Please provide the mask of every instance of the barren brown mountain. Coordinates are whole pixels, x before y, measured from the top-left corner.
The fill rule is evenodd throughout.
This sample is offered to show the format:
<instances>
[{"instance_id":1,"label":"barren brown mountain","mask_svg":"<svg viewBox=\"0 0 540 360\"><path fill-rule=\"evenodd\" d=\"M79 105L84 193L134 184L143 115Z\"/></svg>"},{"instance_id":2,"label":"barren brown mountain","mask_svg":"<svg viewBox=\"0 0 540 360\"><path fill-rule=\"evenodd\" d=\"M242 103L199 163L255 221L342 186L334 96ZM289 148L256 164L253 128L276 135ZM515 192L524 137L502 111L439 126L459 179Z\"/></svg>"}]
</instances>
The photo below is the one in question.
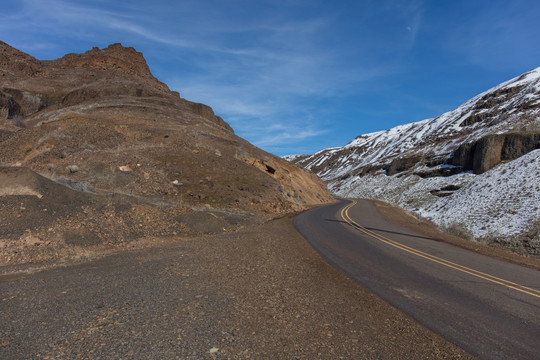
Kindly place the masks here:
<instances>
[{"instance_id":1,"label":"barren brown mountain","mask_svg":"<svg viewBox=\"0 0 540 360\"><path fill-rule=\"evenodd\" d=\"M153 77L142 54L116 43L104 49L95 48L83 54L69 54L57 60L40 61L0 41L0 261L0 265L77 256L102 250L153 242L160 238L232 231L249 223L259 222L313 205L332 201L326 185L311 173L257 148L235 134L229 125L207 106L186 100Z\"/></svg>"}]
</instances>

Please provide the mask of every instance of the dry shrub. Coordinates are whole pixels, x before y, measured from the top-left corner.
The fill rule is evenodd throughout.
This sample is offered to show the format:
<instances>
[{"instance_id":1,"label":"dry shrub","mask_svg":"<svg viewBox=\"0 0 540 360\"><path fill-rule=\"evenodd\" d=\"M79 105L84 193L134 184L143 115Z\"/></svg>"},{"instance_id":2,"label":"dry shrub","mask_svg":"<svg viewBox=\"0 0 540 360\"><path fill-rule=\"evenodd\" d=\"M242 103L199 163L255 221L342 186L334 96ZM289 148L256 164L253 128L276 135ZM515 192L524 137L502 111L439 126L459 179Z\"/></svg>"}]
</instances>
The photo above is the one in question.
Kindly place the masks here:
<instances>
[{"instance_id":1,"label":"dry shrub","mask_svg":"<svg viewBox=\"0 0 540 360\"><path fill-rule=\"evenodd\" d=\"M19 128L26 128L27 126L27 124L23 116L19 115L15 115L12 119L12 121L13 125Z\"/></svg>"},{"instance_id":2,"label":"dry shrub","mask_svg":"<svg viewBox=\"0 0 540 360\"><path fill-rule=\"evenodd\" d=\"M453 223L445 229L446 232L450 234L473 242L474 238L469 231L466 230L462 225L457 223Z\"/></svg>"}]
</instances>

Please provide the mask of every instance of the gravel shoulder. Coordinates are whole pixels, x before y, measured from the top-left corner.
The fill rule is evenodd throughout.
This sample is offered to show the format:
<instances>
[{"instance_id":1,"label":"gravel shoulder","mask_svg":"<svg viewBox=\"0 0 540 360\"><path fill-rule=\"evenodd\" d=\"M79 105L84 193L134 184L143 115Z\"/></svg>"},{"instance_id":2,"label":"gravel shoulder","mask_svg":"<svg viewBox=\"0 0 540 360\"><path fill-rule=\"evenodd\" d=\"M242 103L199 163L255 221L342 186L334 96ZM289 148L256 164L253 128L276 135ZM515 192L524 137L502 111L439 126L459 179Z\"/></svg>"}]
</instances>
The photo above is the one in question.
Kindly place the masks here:
<instances>
[{"instance_id":1,"label":"gravel shoulder","mask_svg":"<svg viewBox=\"0 0 540 360\"><path fill-rule=\"evenodd\" d=\"M438 227L424 219L420 220L401 208L386 202L375 200L368 200L373 203L381 215L391 221L415 232L429 237L438 241L442 241L477 253L536 270L540 270L540 259L526 254L523 255L511 252L508 248L496 247L495 244L490 245L471 240L467 240L442 231Z\"/></svg>"},{"instance_id":2,"label":"gravel shoulder","mask_svg":"<svg viewBox=\"0 0 540 360\"><path fill-rule=\"evenodd\" d=\"M373 359L453 359L472 358L467 353L428 330L366 290L326 263L296 231L292 222L292 215L260 225L248 227L238 232L188 239L179 239L150 248L119 252L86 263L64 266L29 274L5 275L0 278L0 359L100 358L169 359L336 359L340 358Z\"/></svg>"}]
</instances>

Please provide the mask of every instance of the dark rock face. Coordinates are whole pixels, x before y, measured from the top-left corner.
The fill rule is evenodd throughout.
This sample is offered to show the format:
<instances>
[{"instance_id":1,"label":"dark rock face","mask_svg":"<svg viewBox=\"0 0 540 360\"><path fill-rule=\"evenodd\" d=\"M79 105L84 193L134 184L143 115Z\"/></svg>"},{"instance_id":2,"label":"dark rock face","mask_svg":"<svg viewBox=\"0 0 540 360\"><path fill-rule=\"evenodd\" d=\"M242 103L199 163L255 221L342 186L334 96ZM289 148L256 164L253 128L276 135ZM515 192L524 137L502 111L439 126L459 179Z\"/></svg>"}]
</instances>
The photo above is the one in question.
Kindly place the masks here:
<instances>
[{"instance_id":1,"label":"dark rock face","mask_svg":"<svg viewBox=\"0 0 540 360\"><path fill-rule=\"evenodd\" d=\"M0 118L12 119L16 116L26 116L34 113L45 107L40 96L27 91L10 88L0 88Z\"/></svg>"},{"instance_id":2,"label":"dark rock face","mask_svg":"<svg viewBox=\"0 0 540 360\"><path fill-rule=\"evenodd\" d=\"M20 108L17 103L13 100L13 97L6 93L2 91L0 91L0 117L9 119L19 112L20 112Z\"/></svg>"},{"instance_id":3,"label":"dark rock face","mask_svg":"<svg viewBox=\"0 0 540 360\"><path fill-rule=\"evenodd\" d=\"M462 167L465 170L471 170L476 174L480 174L489 170L502 161L508 161L516 159L533 150L540 148L540 134L536 133L534 134L512 134L490 135L484 137L473 143L466 143L461 145L452 155L449 164Z\"/></svg>"},{"instance_id":4,"label":"dark rock face","mask_svg":"<svg viewBox=\"0 0 540 360\"><path fill-rule=\"evenodd\" d=\"M386 172L388 176L390 176L409 169L411 168L422 159L421 158L420 156L414 156L412 157L398 158L393 160L388 168Z\"/></svg>"},{"instance_id":5,"label":"dark rock face","mask_svg":"<svg viewBox=\"0 0 540 360\"><path fill-rule=\"evenodd\" d=\"M457 166L467 170L472 170L473 168L474 151L475 143L465 143L458 147L454 152L452 156L448 162L451 165Z\"/></svg>"},{"instance_id":6,"label":"dark rock face","mask_svg":"<svg viewBox=\"0 0 540 360\"><path fill-rule=\"evenodd\" d=\"M480 174L487 171L493 167L501 161L501 155L502 149L504 142L504 137L493 135L491 136L487 136L477 141L473 155L473 169L472 169L475 174Z\"/></svg>"},{"instance_id":7,"label":"dark rock face","mask_svg":"<svg viewBox=\"0 0 540 360\"><path fill-rule=\"evenodd\" d=\"M515 159L535 149L540 148L540 134L531 134L527 135L517 134L509 134L505 136L505 141L502 149L501 156L501 160L506 161Z\"/></svg>"}]
</instances>

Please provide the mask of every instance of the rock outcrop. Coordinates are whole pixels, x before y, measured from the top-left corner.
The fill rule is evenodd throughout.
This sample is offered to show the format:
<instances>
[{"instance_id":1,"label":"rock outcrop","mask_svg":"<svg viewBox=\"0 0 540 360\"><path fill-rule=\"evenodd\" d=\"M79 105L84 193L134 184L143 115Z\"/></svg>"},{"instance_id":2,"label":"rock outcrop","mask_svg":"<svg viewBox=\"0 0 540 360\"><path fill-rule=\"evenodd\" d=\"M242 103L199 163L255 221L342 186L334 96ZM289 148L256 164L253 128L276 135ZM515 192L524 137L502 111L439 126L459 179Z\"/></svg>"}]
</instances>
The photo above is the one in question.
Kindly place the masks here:
<instances>
[{"instance_id":1,"label":"rock outcrop","mask_svg":"<svg viewBox=\"0 0 540 360\"><path fill-rule=\"evenodd\" d=\"M466 143L457 148L449 159L447 163L461 168L466 171L471 170L476 174L484 173L503 161L510 161L518 158L533 150L540 148L540 133L526 134L511 133L507 134L498 134L488 135L472 143Z\"/></svg>"},{"instance_id":2,"label":"rock outcrop","mask_svg":"<svg viewBox=\"0 0 540 360\"><path fill-rule=\"evenodd\" d=\"M56 67L65 67L74 68L74 67L119 71L129 75L145 78L153 78L153 77L142 53L138 52L133 47L125 47L118 43L109 46L103 49L96 47L82 54L78 54L70 53L57 60L53 61L52 65Z\"/></svg>"}]
</instances>

